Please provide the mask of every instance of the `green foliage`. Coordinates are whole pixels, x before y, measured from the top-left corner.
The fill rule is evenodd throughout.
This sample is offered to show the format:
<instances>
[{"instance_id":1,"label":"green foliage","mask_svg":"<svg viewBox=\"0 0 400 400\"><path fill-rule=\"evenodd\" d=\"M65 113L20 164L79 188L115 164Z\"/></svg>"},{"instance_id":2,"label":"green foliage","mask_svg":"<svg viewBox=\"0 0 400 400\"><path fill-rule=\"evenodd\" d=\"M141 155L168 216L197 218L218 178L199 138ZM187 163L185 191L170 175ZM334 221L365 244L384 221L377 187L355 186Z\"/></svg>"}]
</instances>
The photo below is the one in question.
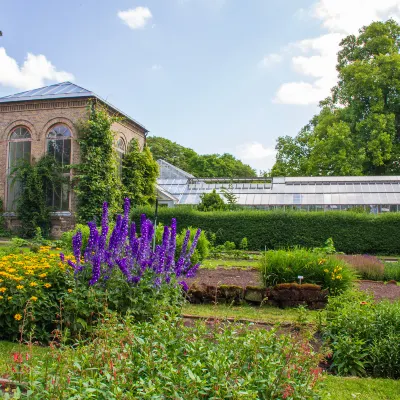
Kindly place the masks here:
<instances>
[{"instance_id":1,"label":"green foliage","mask_svg":"<svg viewBox=\"0 0 400 400\"><path fill-rule=\"evenodd\" d=\"M220 195L218 193L217 194L215 189L210 193L204 193L200 196L201 200L201 201L197 207L198 211L215 211L222 210L226 208L226 206Z\"/></svg>"},{"instance_id":2,"label":"green foliage","mask_svg":"<svg viewBox=\"0 0 400 400\"><path fill-rule=\"evenodd\" d=\"M74 229L69 231L63 232L61 238L62 246L63 250L67 251L68 252L72 252L72 237L79 231L81 231L82 235L82 248L86 248L90 232L89 227L85 224L77 224Z\"/></svg>"},{"instance_id":3,"label":"green foliage","mask_svg":"<svg viewBox=\"0 0 400 400\"><path fill-rule=\"evenodd\" d=\"M400 173L400 165L398 161L400 152L400 82L398 78L400 71L400 27L393 19L385 22L374 22L360 29L358 36L350 35L342 40L337 67L339 78L337 85L333 88L331 97L321 102L321 111L300 132L296 137L280 137L277 142L277 159L272 171L272 176L364 175L379 175Z\"/></svg>"},{"instance_id":4,"label":"green foliage","mask_svg":"<svg viewBox=\"0 0 400 400\"><path fill-rule=\"evenodd\" d=\"M248 241L246 237L245 237L241 240L239 248L244 251L247 250L248 250Z\"/></svg>"},{"instance_id":5,"label":"green foliage","mask_svg":"<svg viewBox=\"0 0 400 400\"><path fill-rule=\"evenodd\" d=\"M12 184L16 184L21 185L21 192L17 201L17 216L21 223L20 232L21 236L31 238L35 235L37 228L40 228L44 235L48 236L50 232L51 220L50 213L51 209L47 203L48 195L59 188L61 184L65 184L66 180L62 174L63 170L60 164L51 155L47 155L32 164L26 161L19 163L11 172L13 179Z\"/></svg>"},{"instance_id":6,"label":"green foliage","mask_svg":"<svg viewBox=\"0 0 400 400\"><path fill-rule=\"evenodd\" d=\"M151 323L134 323L128 315L123 323L111 315L103 319L89 342L78 342L74 348L62 346L59 350L55 346L39 363L35 360L23 361L23 365L13 365L14 369L22 373L12 373L12 378L17 378L26 383L30 399L35 400L74 398L107 400L112 399L226 399L244 400L269 399L319 399L319 381L322 373L318 367L318 357L308 342L296 336L278 334L275 330L269 331L258 329L239 329L233 324L222 324L213 329L201 323L194 328L185 326L181 320L167 317Z\"/></svg>"},{"instance_id":7,"label":"green foliage","mask_svg":"<svg viewBox=\"0 0 400 400\"><path fill-rule=\"evenodd\" d=\"M151 153L147 145L141 153L137 140L134 139L129 143L128 150L123 159L122 177L123 189L123 197L131 200L132 204L138 205L155 204L156 196L155 186L159 171L157 162L153 158Z\"/></svg>"},{"instance_id":8,"label":"green foliage","mask_svg":"<svg viewBox=\"0 0 400 400\"><path fill-rule=\"evenodd\" d=\"M237 204L238 197L233 193L233 187L230 183L228 188L223 188L221 189L222 195L225 199L227 202L229 209L233 210Z\"/></svg>"},{"instance_id":9,"label":"green foliage","mask_svg":"<svg viewBox=\"0 0 400 400\"><path fill-rule=\"evenodd\" d=\"M326 325L323 331L325 339L329 341L333 352L333 360L332 369L341 374L362 375L366 374L378 377L387 377L398 379L400 375L400 301L392 302L387 301L375 302L373 297L361 292L349 292L335 298L330 298L327 307Z\"/></svg>"},{"instance_id":10,"label":"green foliage","mask_svg":"<svg viewBox=\"0 0 400 400\"><path fill-rule=\"evenodd\" d=\"M198 177L255 177L257 172L249 166L243 163L230 154L226 153L222 155L216 154L200 155L191 149L182 146L165 138L157 137L148 137L147 142L155 160L162 159L181 169Z\"/></svg>"},{"instance_id":11,"label":"green foliage","mask_svg":"<svg viewBox=\"0 0 400 400\"><path fill-rule=\"evenodd\" d=\"M91 104L90 115L88 121L82 121L79 127L79 137L78 142L80 147L81 163L76 166L77 174L75 178L77 182L74 189L77 196L78 204L77 212L79 220L82 222L92 221L95 217L99 219L102 213L102 205L104 201L108 202L112 213L117 212L121 197L121 183L117 171L116 157L114 147L115 136L111 128L113 123L121 120L115 116L110 116L109 111L97 104Z\"/></svg>"},{"instance_id":12,"label":"green foliage","mask_svg":"<svg viewBox=\"0 0 400 400\"><path fill-rule=\"evenodd\" d=\"M310 283L319 285L324 289L329 289L331 295L337 295L350 287L355 277L352 269L345 262L334 257L316 253L301 248L297 249L285 251L286 250L267 251L259 261L264 283L267 287L286 282L289 283L298 281L298 276L303 276L303 283L306 284Z\"/></svg>"},{"instance_id":13,"label":"green foliage","mask_svg":"<svg viewBox=\"0 0 400 400\"><path fill-rule=\"evenodd\" d=\"M0 197L0 236L2 236L6 237L10 236L10 232L6 229L5 219L3 215L4 209L3 205L3 201Z\"/></svg>"},{"instance_id":14,"label":"green foliage","mask_svg":"<svg viewBox=\"0 0 400 400\"><path fill-rule=\"evenodd\" d=\"M278 249L299 246L309 248L319 247L324 244L327 238L332 238L338 252L349 254L400 254L400 242L397 237L400 230L400 213L391 213L376 215L345 212L315 212L309 213L270 211L245 210L230 212L219 211L215 212L201 212L187 208L176 207L171 209L165 208L159 209L158 220L166 225L175 216L178 220L181 228L192 226L198 227L210 234L215 232L215 246L220 245L227 241L231 241L238 245L245 236L248 240L248 250ZM137 222L141 213L145 212L149 217L153 218L154 210L150 208L141 208L133 210Z\"/></svg>"}]
</instances>

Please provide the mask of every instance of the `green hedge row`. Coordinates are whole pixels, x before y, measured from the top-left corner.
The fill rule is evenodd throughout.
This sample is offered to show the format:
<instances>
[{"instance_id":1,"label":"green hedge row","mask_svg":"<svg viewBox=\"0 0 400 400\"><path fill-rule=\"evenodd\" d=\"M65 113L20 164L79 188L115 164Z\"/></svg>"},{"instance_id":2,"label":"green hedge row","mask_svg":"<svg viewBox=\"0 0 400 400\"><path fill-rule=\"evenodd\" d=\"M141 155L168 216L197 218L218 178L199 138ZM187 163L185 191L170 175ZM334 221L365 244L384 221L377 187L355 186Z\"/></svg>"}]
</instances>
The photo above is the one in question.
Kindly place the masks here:
<instances>
[{"instance_id":1,"label":"green hedge row","mask_svg":"<svg viewBox=\"0 0 400 400\"><path fill-rule=\"evenodd\" d=\"M295 212L246 210L242 211L234 211L200 212L196 210L184 207L159 209L158 221L166 224L170 223L171 218L177 218L179 228L198 227L206 231L217 233L217 244L222 244L226 241L233 241L238 245L243 237L247 237L250 250L261 250L300 246L309 248L322 246L328 238L332 237L337 250L349 254L384 254L389 255L400 254L400 213L391 213L378 215L351 213L353 212ZM134 212L135 221L143 211L150 218L154 218L154 209L148 208L136 208Z\"/></svg>"}]
</instances>

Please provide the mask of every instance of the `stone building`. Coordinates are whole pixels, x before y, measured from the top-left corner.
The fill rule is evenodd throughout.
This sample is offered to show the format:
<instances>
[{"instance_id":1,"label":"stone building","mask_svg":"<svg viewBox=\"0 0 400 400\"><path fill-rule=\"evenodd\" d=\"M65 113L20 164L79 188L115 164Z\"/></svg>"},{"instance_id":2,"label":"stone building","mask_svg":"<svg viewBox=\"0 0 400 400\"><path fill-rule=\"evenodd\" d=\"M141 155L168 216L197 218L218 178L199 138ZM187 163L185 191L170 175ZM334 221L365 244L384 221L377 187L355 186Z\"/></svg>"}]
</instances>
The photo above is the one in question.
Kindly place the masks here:
<instances>
[{"instance_id":1,"label":"stone building","mask_svg":"<svg viewBox=\"0 0 400 400\"><path fill-rule=\"evenodd\" d=\"M122 121L114 124L112 128L116 133L115 148L120 162L129 142L133 139L137 139L142 148L148 132L145 127L110 104L92 92L69 82L65 82L0 98L0 197L3 201L5 214L8 225L12 230L19 224L15 216L16 200L19 189L17 184L11 184L10 172L18 160L25 159L29 160L38 159L47 153L51 154L64 165L80 163L80 153L77 138L77 123L88 118L89 109L88 105L89 101L96 100L106 107L113 115L117 114L122 117ZM57 238L63 230L69 230L74 221L74 212L76 208L76 202L74 194L65 187L61 187L49 196L48 201L53 210L52 217L52 235Z\"/></svg>"}]
</instances>

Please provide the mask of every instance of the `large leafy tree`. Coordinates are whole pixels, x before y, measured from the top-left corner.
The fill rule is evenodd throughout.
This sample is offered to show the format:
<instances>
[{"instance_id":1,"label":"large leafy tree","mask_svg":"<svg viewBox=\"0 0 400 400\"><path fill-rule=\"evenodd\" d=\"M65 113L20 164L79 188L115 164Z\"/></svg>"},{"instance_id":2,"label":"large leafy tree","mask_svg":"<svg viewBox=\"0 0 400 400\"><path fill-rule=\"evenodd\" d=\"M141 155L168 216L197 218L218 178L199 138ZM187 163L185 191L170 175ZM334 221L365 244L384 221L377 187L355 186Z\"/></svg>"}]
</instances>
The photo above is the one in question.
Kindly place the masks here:
<instances>
[{"instance_id":1,"label":"large leafy tree","mask_svg":"<svg viewBox=\"0 0 400 400\"><path fill-rule=\"evenodd\" d=\"M148 137L147 143L155 160L162 159L187 172L199 177L255 177L257 172L249 166L243 163L232 155L227 153L221 155L217 154L199 155L194 150L182 146L165 138L157 137Z\"/></svg>"},{"instance_id":2,"label":"large leafy tree","mask_svg":"<svg viewBox=\"0 0 400 400\"><path fill-rule=\"evenodd\" d=\"M287 137L279 137L277 145L277 159L272 171L273 175L297 176L302 175L368 175L395 174L400 172L399 158L400 151L400 27L393 19L385 22L375 22L361 29L358 36L351 35L342 40L337 64L338 76L338 83L332 90L332 95L320 103L321 110L295 138Z\"/></svg>"}]
</instances>

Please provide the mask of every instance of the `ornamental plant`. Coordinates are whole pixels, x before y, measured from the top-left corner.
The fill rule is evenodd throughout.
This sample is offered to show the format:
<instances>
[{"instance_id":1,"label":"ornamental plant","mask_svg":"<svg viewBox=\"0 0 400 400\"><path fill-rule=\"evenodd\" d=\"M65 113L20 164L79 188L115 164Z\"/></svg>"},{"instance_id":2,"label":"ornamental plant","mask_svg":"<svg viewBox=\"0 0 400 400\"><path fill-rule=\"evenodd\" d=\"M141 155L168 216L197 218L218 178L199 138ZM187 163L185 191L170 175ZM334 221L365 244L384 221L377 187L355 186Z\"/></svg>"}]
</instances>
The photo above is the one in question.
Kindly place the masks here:
<instances>
[{"instance_id":1,"label":"ornamental plant","mask_svg":"<svg viewBox=\"0 0 400 400\"><path fill-rule=\"evenodd\" d=\"M274 286L280 283L289 283L298 281L298 276L303 276L302 283L310 283L319 285L324 289L329 289L330 295L335 295L340 293L351 287L352 282L355 278L355 273L351 267L345 262L333 256L314 252L306 249L297 248L293 250L284 250L266 251L259 261L263 279L266 286Z\"/></svg>"},{"instance_id":2,"label":"ornamental plant","mask_svg":"<svg viewBox=\"0 0 400 400\"><path fill-rule=\"evenodd\" d=\"M84 328L93 320L93 315L101 304L124 315L128 310L139 319L150 319L156 314L166 312L180 305L182 298L182 290L188 289L185 279L195 276L199 264L193 265L191 260L201 233L198 228L189 247L191 233L188 229L178 256L175 260L177 229L176 219L172 219L171 226L164 226L161 243L153 247L155 231L153 224L143 213L138 230L135 223L129 220L130 200L125 198L123 215L118 215L111 233L110 228L108 203L104 202L100 229L95 222L88 222L90 232L86 248L82 249L82 234L79 230L72 238L74 261L64 259L64 253L60 254L61 259L72 268L78 290L74 296L70 296L65 304L64 315L68 326L73 330ZM87 301L90 292L91 302Z\"/></svg>"}]
</instances>

